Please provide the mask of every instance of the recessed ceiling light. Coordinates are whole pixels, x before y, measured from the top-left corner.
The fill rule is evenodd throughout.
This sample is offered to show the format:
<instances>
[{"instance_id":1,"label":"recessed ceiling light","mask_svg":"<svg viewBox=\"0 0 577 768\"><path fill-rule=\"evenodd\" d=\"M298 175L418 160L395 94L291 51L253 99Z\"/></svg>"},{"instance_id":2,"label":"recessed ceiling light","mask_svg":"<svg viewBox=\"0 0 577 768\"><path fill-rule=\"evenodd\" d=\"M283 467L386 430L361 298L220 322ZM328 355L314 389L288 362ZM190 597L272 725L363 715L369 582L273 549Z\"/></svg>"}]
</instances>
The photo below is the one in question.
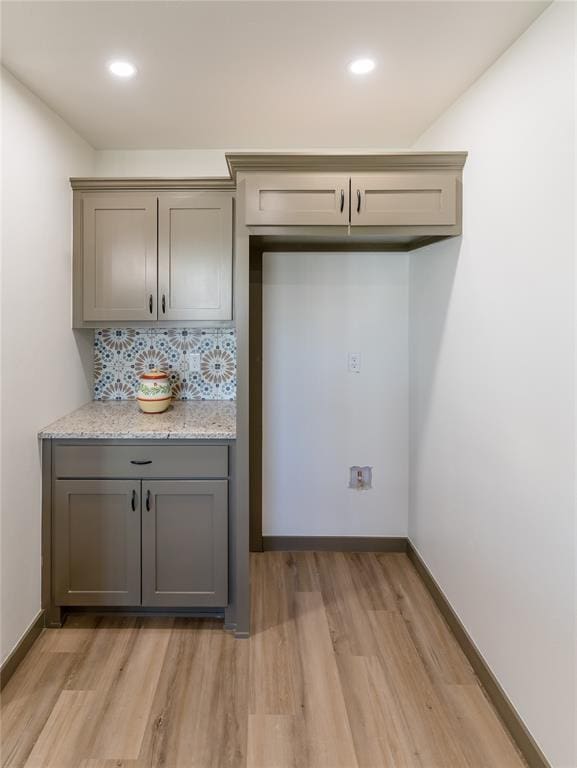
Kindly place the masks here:
<instances>
[{"instance_id":1,"label":"recessed ceiling light","mask_svg":"<svg viewBox=\"0 0 577 768\"><path fill-rule=\"evenodd\" d=\"M360 58L353 61L349 64L349 70L354 74L360 75L363 74L367 74L374 70L375 66L375 60L368 58Z\"/></svg>"},{"instance_id":2,"label":"recessed ceiling light","mask_svg":"<svg viewBox=\"0 0 577 768\"><path fill-rule=\"evenodd\" d=\"M109 71L113 74L118 77L125 78L130 78L136 74L136 67L129 62L125 61L114 61L109 64Z\"/></svg>"}]
</instances>

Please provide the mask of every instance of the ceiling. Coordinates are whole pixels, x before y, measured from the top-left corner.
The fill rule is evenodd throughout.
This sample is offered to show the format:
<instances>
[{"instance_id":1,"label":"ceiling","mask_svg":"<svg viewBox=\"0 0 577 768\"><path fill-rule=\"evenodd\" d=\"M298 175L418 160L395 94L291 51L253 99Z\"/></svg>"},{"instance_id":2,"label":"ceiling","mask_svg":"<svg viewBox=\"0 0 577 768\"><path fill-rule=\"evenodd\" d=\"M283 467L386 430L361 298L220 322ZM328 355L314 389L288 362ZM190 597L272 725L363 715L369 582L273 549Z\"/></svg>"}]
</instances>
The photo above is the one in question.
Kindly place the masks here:
<instances>
[{"instance_id":1,"label":"ceiling","mask_svg":"<svg viewBox=\"0 0 577 768\"><path fill-rule=\"evenodd\" d=\"M105 2L2 2L2 61L13 74L51 106L97 149L220 148L385 148L409 146L542 12L549 2L330 2L187 2L180 0L157 2ZM130 81L115 80L108 72L106 63L117 57L135 62L139 74ZM374 57L378 65L371 75L356 78L347 69L348 62L362 55Z\"/></svg>"}]
</instances>

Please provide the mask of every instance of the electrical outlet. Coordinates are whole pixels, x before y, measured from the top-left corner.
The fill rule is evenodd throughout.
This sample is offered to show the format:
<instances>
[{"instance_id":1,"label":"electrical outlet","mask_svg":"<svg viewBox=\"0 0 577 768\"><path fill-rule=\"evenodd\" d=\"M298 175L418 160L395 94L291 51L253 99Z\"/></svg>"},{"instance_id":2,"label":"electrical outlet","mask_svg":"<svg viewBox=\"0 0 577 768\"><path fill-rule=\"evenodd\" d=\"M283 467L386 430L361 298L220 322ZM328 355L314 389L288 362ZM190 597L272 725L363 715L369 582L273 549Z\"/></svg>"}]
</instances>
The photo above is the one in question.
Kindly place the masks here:
<instances>
[{"instance_id":1,"label":"electrical outlet","mask_svg":"<svg viewBox=\"0 0 577 768\"><path fill-rule=\"evenodd\" d=\"M354 373L360 373L361 369L361 356L359 352L349 352L348 357L348 368L349 372Z\"/></svg>"},{"instance_id":2,"label":"electrical outlet","mask_svg":"<svg viewBox=\"0 0 577 768\"><path fill-rule=\"evenodd\" d=\"M189 356L189 364L191 372L199 372L201 365L201 357L200 353L191 353Z\"/></svg>"}]
</instances>

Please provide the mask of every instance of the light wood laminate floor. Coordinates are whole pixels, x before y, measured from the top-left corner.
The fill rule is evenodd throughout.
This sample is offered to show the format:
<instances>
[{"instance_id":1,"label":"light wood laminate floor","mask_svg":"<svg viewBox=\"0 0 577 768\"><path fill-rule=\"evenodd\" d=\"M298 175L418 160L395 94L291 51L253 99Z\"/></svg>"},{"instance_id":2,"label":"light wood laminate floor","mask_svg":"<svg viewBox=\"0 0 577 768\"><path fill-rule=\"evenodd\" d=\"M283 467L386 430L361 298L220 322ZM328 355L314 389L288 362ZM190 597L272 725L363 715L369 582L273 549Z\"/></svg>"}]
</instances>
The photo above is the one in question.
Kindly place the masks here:
<instances>
[{"instance_id":1,"label":"light wood laminate floor","mask_svg":"<svg viewBox=\"0 0 577 768\"><path fill-rule=\"evenodd\" d=\"M61 630L45 630L2 693L2 766L68 768L221 768L247 766L254 768L359 768L382 766L401 768L514 768L525 765L408 558L401 554L269 553L252 555L253 633L250 640L236 640L222 630L219 622L177 618L129 618L74 616Z\"/></svg>"}]
</instances>

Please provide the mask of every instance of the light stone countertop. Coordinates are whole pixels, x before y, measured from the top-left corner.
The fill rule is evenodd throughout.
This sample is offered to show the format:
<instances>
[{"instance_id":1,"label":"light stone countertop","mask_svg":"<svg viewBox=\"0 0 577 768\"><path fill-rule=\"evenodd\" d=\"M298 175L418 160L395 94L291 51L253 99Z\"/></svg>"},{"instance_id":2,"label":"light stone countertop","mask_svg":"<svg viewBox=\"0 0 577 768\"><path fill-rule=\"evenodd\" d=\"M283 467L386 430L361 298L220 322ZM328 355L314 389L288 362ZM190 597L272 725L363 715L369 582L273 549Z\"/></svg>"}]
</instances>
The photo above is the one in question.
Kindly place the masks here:
<instances>
[{"instance_id":1,"label":"light stone countertop","mask_svg":"<svg viewBox=\"0 0 577 768\"><path fill-rule=\"evenodd\" d=\"M88 403L66 416L56 421L39 432L39 438L74 439L196 439L231 440L236 439L236 403L232 401L174 401L166 412L159 414L145 414L140 411L137 402L133 401L95 401Z\"/></svg>"}]
</instances>

